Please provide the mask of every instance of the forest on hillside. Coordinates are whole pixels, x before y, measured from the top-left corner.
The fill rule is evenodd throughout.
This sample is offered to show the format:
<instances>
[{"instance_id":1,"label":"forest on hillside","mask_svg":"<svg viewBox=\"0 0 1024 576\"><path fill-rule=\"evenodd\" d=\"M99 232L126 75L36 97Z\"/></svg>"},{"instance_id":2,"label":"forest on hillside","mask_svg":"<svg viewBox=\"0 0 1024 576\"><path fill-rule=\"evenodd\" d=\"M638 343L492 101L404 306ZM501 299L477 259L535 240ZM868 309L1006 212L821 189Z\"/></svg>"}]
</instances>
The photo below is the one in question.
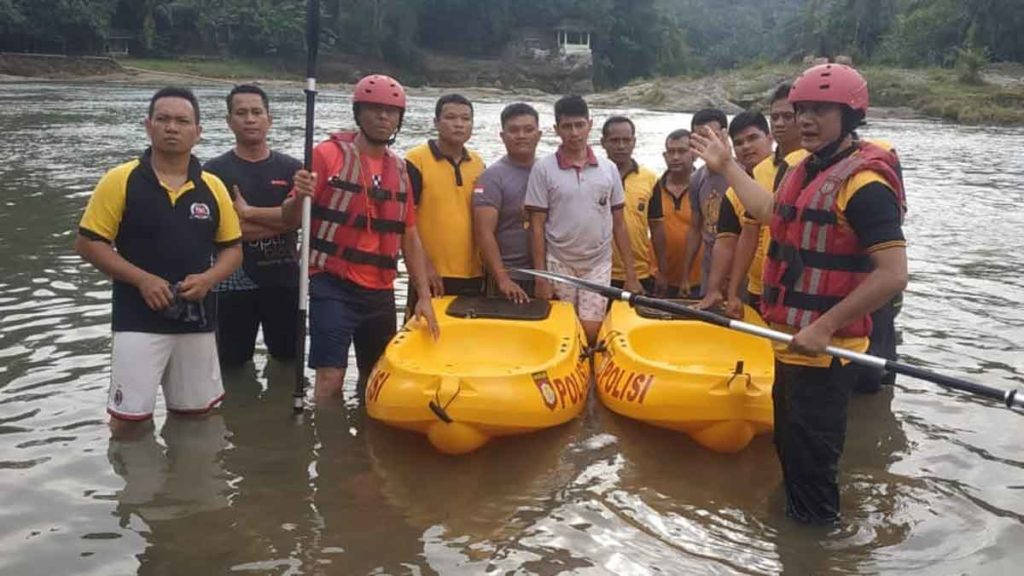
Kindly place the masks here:
<instances>
[{"instance_id":1,"label":"forest on hillside","mask_svg":"<svg viewBox=\"0 0 1024 576\"><path fill-rule=\"evenodd\" d=\"M960 61L1024 61L1024 0L322 0L321 51L369 56L411 71L421 66L425 51L460 55L493 56L524 27L545 28L570 20L592 29L595 84L615 87L638 77L702 73L760 61L797 60L809 54L821 56L850 55L856 60L907 66L954 66ZM0 50L78 54L102 53L109 38L131 36L134 54L155 57L187 55L292 58L304 53L305 0L0 0Z\"/></svg>"}]
</instances>

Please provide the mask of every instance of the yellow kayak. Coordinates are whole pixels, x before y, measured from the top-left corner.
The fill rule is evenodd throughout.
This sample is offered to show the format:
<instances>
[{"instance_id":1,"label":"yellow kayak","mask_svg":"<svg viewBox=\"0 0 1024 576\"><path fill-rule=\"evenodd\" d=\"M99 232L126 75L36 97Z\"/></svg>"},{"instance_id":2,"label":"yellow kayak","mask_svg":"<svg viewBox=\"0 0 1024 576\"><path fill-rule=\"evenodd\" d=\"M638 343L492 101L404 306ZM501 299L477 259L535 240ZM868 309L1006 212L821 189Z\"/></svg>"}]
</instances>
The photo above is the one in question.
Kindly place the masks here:
<instances>
[{"instance_id":1,"label":"yellow kayak","mask_svg":"<svg viewBox=\"0 0 1024 576\"><path fill-rule=\"evenodd\" d=\"M440 452L458 454L474 451L493 437L520 434L563 424L580 414L588 397L590 366L582 356L586 339L571 304L538 300L519 305L504 300L462 296L435 298L432 302L442 336L435 342L427 330L414 319L405 325L389 344L368 379L365 396L368 415L389 425L423 433Z\"/></svg>"},{"instance_id":2,"label":"yellow kayak","mask_svg":"<svg viewBox=\"0 0 1024 576\"><path fill-rule=\"evenodd\" d=\"M600 339L604 349L598 356L596 387L602 403L616 413L657 426L687 433L701 445L719 452L736 452L746 447L755 435L767 433L773 429L772 387L774 376L774 358L771 343L767 340L698 321L667 317L663 312L644 309L636 310L623 302L615 302L602 325ZM745 311L745 322L764 324L749 306Z\"/></svg>"}]
</instances>

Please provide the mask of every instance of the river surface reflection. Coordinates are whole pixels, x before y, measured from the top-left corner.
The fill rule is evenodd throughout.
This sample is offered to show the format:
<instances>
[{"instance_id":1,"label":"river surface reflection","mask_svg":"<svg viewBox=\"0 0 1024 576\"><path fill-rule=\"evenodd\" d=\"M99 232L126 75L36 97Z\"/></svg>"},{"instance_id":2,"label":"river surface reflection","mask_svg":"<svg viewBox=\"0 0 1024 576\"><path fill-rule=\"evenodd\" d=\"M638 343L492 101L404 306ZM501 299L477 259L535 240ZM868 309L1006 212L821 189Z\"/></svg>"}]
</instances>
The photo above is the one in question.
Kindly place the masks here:
<instances>
[{"instance_id":1,"label":"river surface reflection","mask_svg":"<svg viewBox=\"0 0 1024 576\"><path fill-rule=\"evenodd\" d=\"M1013 574L1024 559L1024 420L1002 407L906 378L881 395L855 398L842 474L843 523L830 531L794 525L783 517L779 473L770 441L761 437L740 455L711 454L683 436L622 419L592 402L581 418L564 427L525 437L493 442L478 453L456 459L435 454L423 439L369 422L355 401L292 418L290 411L291 368L267 361L261 346L256 365L226 375L230 397L216 416L201 420L166 418L162 401L150 435L132 444L109 441L103 411L109 375L109 283L70 250L75 227L90 192L102 172L142 151L148 87L43 83L0 83L0 415L0 571L5 574L436 574L526 573L633 574L782 573ZM906 223L912 276L900 322L908 360L1003 388L1024 383L1024 250L1022 129L960 127L924 121L879 120L863 134L893 140L905 163L910 209ZM273 145L298 156L301 152L302 95L297 88L272 87ZM689 115L627 110L639 126L638 160L660 172L662 139L670 130L688 125ZM232 145L222 119L224 86L199 88L206 131L196 154L208 159ZM497 134L501 101L479 101L474 147L490 162L503 153ZM406 150L430 133L433 97L415 96L398 147ZM347 99L330 88L319 99L318 134L350 124ZM538 102L545 127L552 124L550 100ZM546 128L542 151L554 150L554 134ZM596 110L598 123L614 111Z\"/></svg>"}]
</instances>

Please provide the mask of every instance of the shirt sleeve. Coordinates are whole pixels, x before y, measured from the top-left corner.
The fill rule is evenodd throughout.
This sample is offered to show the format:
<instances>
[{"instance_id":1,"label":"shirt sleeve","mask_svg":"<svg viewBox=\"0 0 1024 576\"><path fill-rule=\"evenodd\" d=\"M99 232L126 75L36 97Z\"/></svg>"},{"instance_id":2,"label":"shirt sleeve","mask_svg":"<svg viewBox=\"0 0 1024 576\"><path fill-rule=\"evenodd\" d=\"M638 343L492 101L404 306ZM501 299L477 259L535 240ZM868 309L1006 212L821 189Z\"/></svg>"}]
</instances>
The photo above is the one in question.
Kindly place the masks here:
<instances>
[{"instance_id":1,"label":"shirt sleeve","mask_svg":"<svg viewBox=\"0 0 1024 576\"><path fill-rule=\"evenodd\" d=\"M665 208L661 200L661 189L658 188L657 181L651 189L651 199L647 204L647 222L656 222L656 221L665 219Z\"/></svg>"},{"instance_id":2,"label":"shirt sleeve","mask_svg":"<svg viewBox=\"0 0 1024 576\"><path fill-rule=\"evenodd\" d=\"M93 240L99 240L113 243L118 233L125 206L127 181L132 169L115 168L104 175L97 184L92 194L79 224L79 233Z\"/></svg>"},{"instance_id":3,"label":"shirt sleeve","mask_svg":"<svg viewBox=\"0 0 1024 576\"><path fill-rule=\"evenodd\" d=\"M405 225L407 229L416 225L417 215L417 207L414 195L410 194L406 196L405 209ZM410 175L408 170L411 165L407 162L403 161L404 165L406 169L402 171L401 178L406 180L407 189L411 189Z\"/></svg>"},{"instance_id":4,"label":"shirt sleeve","mask_svg":"<svg viewBox=\"0 0 1024 576\"><path fill-rule=\"evenodd\" d=\"M735 205L728 196L722 201L719 213L719 219L717 225L717 237L721 237L738 236L741 231L741 224L735 208Z\"/></svg>"},{"instance_id":5,"label":"shirt sleeve","mask_svg":"<svg viewBox=\"0 0 1024 576\"><path fill-rule=\"evenodd\" d=\"M541 164L537 163L531 170L528 180L524 203L527 210L538 211L547 211L549 207L548 191L545 174Z\"/></svg>"},{"instance_id":6,"label":"shirt sleeve","mask_svg":"<svg viewBox=\"0 0 1024 576\"><path fill-rule=\"evenodd\" d=\"M889 187L879 182L872 182L853 192L843 213L851 228L857 236L862 247L870 252L896 246L906 246L901 223L901 210L895 195Z\"/></svg>"},{"instance_id":7,"label":"shirt sleeve","mask_svg":"<svg viewBox=\"0 0 1024 576\"><path fill-rule=\"evenodd\" d=\"M702 186L704 170L702 169L694 173L691 178L690 185L690 192L688 195L691 208L691 213L696 217L702 214L700 204L700 190Z\"/></svg>"},{"instance_id":8,"label":"shirt sleeve","mask_svg":"<svg viewBox=\"0 0 1024 576\"><path fill-rule=\"evenodd\" d=\"M215 237L216 244L221 247L231 245L241 240L241 230L239 220L232 201L223 182L216 176L211 173L204 173L203 178L209 187L217 203L220 216Z\"/></svg>"},{"instance_id":9,"label":"shirt sleeve","mask_svg":"<svg viewBox=\"0 0 1024 576\"><path fill-rule=\"evenodd\" d=\"M502 199L502 190L498 179L493 170L485 170L478 178L475 183L471 200L473 207L491 207L500 210Z\"/></svg>"},{"instance_id":10,"label":"shirt sleeve","mask_svg":"<svg viewBox=\"0 0 1024 576\"><path fill-rule=\"evenodd\" d=\"M407 171L413 195L415 205L418 206L421 200L423 185L423 181L422 174L417 166L407 159L406 162Z\"/></svg>"}]
</instances>

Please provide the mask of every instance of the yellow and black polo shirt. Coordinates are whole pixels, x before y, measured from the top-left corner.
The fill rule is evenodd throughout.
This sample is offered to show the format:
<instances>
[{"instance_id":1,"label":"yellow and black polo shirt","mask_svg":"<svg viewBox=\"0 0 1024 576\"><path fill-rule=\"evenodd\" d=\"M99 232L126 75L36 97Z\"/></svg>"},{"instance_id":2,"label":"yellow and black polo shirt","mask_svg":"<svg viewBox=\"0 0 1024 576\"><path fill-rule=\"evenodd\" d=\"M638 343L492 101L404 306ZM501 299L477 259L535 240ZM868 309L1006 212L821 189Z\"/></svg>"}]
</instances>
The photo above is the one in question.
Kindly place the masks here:
<instances>
[{"instance_id":1,"label":"yellow and black polo shirt","mask_svg":"<svg viewBox=\"0 0 1024 576\"><path fill-rule=\"evenodd\" d=\"M214 175L203 171L197 158L190 159L188 181L176 191L159 180L151 165L151 150L147 149L141 157L112 169L103 176L93 192L79 226L79 233L88 238L112 243L120 255L132 264L173 284L192 274L201 273L209 269L218 249L237 243L241 238L240 225L229 195L223 183ZM129 284L115 280L113 288L113 330L158 333L181 333L211 331L215 327L212 290L205 303L207 322L200 324L168 319L148 307L137 288Z\"/></svg>"},{"instance_id":2,"label":"yellow and black polo shirt","mask_svg":"<svg viewBox=\"0 0 1024 576\"><path fill-rule=\"evenodd\" d=\"M473 237L471 201L476 181L485 168L483 160L474 152L464 148L461 159L457 162L443 154L433 139L412 149L406 153L407 166L417 206L417 226L426 253L440 276L451 278L474 278L482 276L482 265Z\"/></svg>"},{"instance_id":3,"label":"yellow and black polo shirt","mask_svg":"<svg viewBox=\"0 0 1024 576\"><path fill-rule=\"evenodd\" d=\"M634 258L636 275L639 280L652 277L657 267L650 235L650 223L664 220L661 194L654 195L654 190L659 178L657 174L633 160L631 168L622 178L625 200L624 217ZM625 281L625 268L617 247L613 244L613 260L612 279Z\"/></svg>"}]
</instances>

